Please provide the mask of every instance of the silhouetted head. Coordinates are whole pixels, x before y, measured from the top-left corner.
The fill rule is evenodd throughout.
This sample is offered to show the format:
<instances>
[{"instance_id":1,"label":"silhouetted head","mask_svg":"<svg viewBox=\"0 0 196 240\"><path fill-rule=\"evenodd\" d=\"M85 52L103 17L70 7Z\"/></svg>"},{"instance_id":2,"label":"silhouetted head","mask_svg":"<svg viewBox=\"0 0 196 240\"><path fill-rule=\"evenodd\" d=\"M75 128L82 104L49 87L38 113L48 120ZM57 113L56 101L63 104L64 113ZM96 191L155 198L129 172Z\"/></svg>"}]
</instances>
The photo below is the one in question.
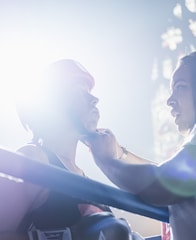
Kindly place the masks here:
<instances>
[{"instance_id":1,"label":"silhouetted head","mask_svg":"<svg viewBox=\"0 0 196 240\"><path fill-rule=\"evenodd\" d=\"M75 61L70 59L66 59L64 60L56 61L45 68L38 82L36 79L36 88L29 86L25 95L26 97L17 102L17 111L20 119L24 127L31 130L36 138L43 138L48 132L60 129L63 131L72 125L79 131L95 131L99 117L99 113L96 107L97 101L99 100L89 93L94 86L94 79L92 76L82 65Z\"/></svg>"},{"instance_id":2,"label":"silhouetted head","mask_svg":"<svg viewBox=\"0 0 196 240\"><path fill-rule=\"evenodd\" d=\"M196 53L194 52L180 59L176 68L173 73L171 81L171 95L166 103L172 108L171 113L175 120L175 124L177 125L180 132L184 134L190 133L194 126L196 121Z\"/></svg>"}]
</instances>

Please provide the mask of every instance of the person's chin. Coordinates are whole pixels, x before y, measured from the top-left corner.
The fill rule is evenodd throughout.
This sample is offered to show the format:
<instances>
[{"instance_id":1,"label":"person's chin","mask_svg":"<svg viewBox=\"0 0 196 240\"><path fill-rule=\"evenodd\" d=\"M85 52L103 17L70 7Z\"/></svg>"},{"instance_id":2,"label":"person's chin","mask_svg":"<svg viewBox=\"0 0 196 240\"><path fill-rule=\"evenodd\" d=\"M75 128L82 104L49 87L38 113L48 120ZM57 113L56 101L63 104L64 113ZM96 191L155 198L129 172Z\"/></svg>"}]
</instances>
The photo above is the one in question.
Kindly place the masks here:
<instances>
[{"instance_id":1,"label":"person's chin","mask_svg":"<svg viewBox=\"0 0 196 240\"><path fill-rule=\"evenodd\" d=\"M97 129L97 125L90 125L92 126L88 126L86 129L86 133L87 131L90 135L91 134L95 133Z\"/></svg>"},{"instance_id":2,"label":"person's chin","mask_svg":"<svg viewBox=\"0 0 196 240\"><path fill-rule=\"evenodd\" d=\"M96 121L90 121L84 126L86 130L86 132L91 133L95 133L97 129L98 123L97 119Z\"/></svg>"},{"instance_id":3,"label":"person's chin","mask_svg":"<svg viewBox=\"0 0 196 240\"><path fill-rule=\"evenodd\" d=\"M95 127L94 125L92 126L84 127L83 131L81 132L80 133L80 141L84 143L86 145L88 145L88 141L93 137L96 132L97 128L97 124Z\"/></svg>"},{"instance_id":4,"label":"person's chin","mask_svg":"<svg viewBox=\"0 0 196 240\"><path fill-rule=\"evenodd\" d=\"M178 129L179 133L183 136L185 137L189 135L191 131L191 129L192 128L188 127L181 126L179 124Z\"/></svg>"}]
</instances>

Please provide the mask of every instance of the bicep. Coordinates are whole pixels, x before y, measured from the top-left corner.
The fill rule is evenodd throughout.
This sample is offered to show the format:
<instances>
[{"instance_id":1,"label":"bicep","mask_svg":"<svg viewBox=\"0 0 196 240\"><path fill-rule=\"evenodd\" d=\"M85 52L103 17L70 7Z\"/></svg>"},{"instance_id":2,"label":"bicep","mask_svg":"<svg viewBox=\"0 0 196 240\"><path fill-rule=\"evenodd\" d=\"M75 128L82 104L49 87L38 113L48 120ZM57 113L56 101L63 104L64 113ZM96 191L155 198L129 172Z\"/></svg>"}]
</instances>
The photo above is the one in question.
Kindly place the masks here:
<instances>
[{"instance_id":1,"label":"bicep","mask_svg":"<svg viewBox=\"0 0 196 240\"><path fill-rule=\"evenodd\" d=\"M173 158L162 165L160 165L160 180L165 187L178 196L185 197L192 197L196 195L196 156L190 149L186 147L176 154Z\"/></svg>"},{"instance_id":2,"label":"bicep","mask_svg":"<svg viewBox=\"0 0 196 240\"><path fill-rule=\"evenodd\" d=\"M34 202L34 201L40 190L38 188L31 184L20 181L16 181L5 176L1 177L0 178L0 190L1 194L0 207L0 220L1 224L0 228L0 232L7 231L12 231L16 230L17 227L25 215L29 210Z\"/></svg>"},{"instance_id":3,"label":"bicep","mask_svg":"<svg viewBox=\"0 0 196 240\"><path fill-rule=\"evenodd\" d=\"M43 201L44 198L45 200L45 195L47 195L48 191L48 189L41 187L41 186L25 182L25 191L30 201L33 200L33 204L30 208L34 208L40 205ZM46 154L42 150L42 149L34 145L26 145L18 150L21 154L34 160L43 163L48 163L48 158ZM35 200L36 198L36 202ZM36 179L36 176L35 177Z\"/></svg>"},{"instance_id":4,"label":"bicep","mask_svg":"<svg viewBox=\"0 0 196 240\"><path fill-rule=\"evenodd\" d=\"M169 160L160 165L155 169L154 176L154 180L150 186L144 191L139 194L142 198L152 203L160 205L167 205L174 204L189 197L192 197L196 195L196 160L195 155L190 152L188 148L184 148L173 157Z\"/></svg>"},{"instance_id":5,"label":"bicep","mask_svg":"<svg viewBox=\"0 0 196 240\"><path fill-rule=\"evenodd\" d=\"M0 232L7 231L15 231L23 218L27 212L43 203L43 192L47 193L46 190L39 186L17 179L1 173L0 178L0 190L1 194L0 209L0 220L1 224L0 228ZM33 157L27 154L30 149L24 147L22 150L17 151L29 157ZM22 167L20 165L17 170L22 171ZM9 166L12 167L17 167L17 162L15 166Z\"/></svg>"}]
</instances>

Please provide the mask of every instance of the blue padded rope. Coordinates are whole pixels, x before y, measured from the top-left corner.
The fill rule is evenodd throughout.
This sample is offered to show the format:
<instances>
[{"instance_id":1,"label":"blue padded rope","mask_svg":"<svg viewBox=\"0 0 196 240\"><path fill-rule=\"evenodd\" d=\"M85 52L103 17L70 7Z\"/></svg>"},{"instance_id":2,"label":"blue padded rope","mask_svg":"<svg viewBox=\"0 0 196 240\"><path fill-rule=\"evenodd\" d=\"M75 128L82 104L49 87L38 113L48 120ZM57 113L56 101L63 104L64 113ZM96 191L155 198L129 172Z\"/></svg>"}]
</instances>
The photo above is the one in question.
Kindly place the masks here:
<instances>
[{"instance_id":1,"label":"blue padded rope","mask_svg":"<svg viewBox=\"0 0 196 240\"><path fill-rule=\"evenodd\" d=\"M87 179L78 175L68 172L65 170L55 166L41 163L8 150L0 148L0 172L7 174L16 178L19 178L24 180L53 190L82 200L86 202L97 203L106 205L151 218L164 222L169 222L169 218L168 209L165 207L156 207L145 203L135 196L125 191L107 185L93 180Z\"/></svg>"}]
</instances>

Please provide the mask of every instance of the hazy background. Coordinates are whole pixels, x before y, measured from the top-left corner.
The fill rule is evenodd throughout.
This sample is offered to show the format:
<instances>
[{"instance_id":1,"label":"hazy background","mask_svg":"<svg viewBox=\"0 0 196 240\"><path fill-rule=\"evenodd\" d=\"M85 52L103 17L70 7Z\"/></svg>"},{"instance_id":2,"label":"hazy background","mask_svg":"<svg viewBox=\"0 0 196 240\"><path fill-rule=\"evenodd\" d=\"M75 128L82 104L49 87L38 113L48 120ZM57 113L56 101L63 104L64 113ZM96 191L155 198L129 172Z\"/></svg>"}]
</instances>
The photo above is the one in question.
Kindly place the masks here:
<instances>
[{"instance_id":1,"label":"hazy background","mask_svg":"<svg viewBox=\"0 0 196 240\"><path fill-rule=\"evenodd\" d=\"M24 131L19 127L12 108L13 103L12 98L15 92L22 90L24 82L22 75L30 77L37 67L62 58L73 58L82 63L92 74L96 80L96 85L93 92L100 100L98 106L101 113L100 127L111 128L116 134L122 144L141 154L151 157L153 155L152 144L151 107L151 100L154 96L151 72L153 59L161 48L161 42L160 35L165 29L168 21L167 16L171 9L169 1L161 0L136 1L130 0L61 0L38 0L28 1L12 0L0 0L0 62L1 66L0 77L0 100L2 115L1 120L2 132L0 140L2 144L17 147L26 135Z\"/></svg>"}]
</instances>

